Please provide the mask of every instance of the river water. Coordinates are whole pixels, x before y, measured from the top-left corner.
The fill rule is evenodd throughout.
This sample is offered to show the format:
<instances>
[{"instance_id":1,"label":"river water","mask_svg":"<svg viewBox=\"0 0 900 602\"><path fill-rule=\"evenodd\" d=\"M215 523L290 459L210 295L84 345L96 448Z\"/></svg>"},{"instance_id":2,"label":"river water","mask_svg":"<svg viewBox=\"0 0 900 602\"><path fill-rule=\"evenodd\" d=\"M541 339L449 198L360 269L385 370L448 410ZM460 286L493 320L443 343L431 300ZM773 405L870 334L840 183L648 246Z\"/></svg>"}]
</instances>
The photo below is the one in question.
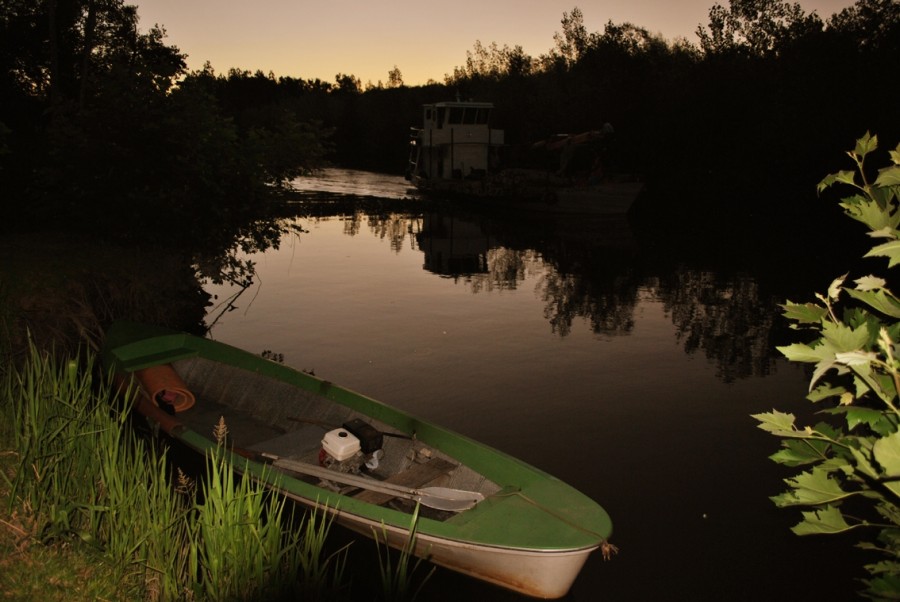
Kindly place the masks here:
<instances>
[{"instance_id":1,"label":"river water","mask_svg":"<svg viewBox=\"0 0 900 602\"><path fill-rule=\"evenodd\" d=\"M312 209L299 208L302 233L285 236L279 249L252 256L258 275L247 290L208 285L216 300L208 315L211 337L255 352L282 353L284 363L361 392L503 450L565 480L597 500L612 516L618 556L606 563L594 554L569 595L572 600L706 600L847 599L858 588L853 579L864 576L850 539L799 538L788 531L800 514L776 508L767 497L782 492L782 479L792 474L767 459L779 443L756 427L749 415L774 408L803 413L807 374L779 358L773 349L785 332L776 304L803 292L788 290L783 276L681 257L679 249L662 248L631 219L557 218L410 201L403 178L345 170L327 170L318 177L298 180L294 186L308 192ZM517 596L439 569L419 599L519 600ZM371 543L355 541L353 556L374 563Z\"/></svg>"}]
</instances>

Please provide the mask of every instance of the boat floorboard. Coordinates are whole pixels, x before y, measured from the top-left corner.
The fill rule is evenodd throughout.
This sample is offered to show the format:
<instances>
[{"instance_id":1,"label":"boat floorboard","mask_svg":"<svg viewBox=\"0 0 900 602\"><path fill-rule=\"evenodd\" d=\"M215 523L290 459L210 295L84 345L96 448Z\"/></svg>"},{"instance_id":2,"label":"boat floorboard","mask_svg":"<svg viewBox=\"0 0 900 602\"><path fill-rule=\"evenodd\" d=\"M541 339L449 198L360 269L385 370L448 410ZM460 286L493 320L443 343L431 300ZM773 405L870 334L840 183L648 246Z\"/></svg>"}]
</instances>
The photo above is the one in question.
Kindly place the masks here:
<instances>
[{"instance_id":1,"label":"boat floorboard","mask_svg":"<svg viewBox=\"0 0 900 602\"><path fill-rule=\"evenodd\" d=\"M434 458L425 463L415 463L405 470L386 478L385 482L412 488L423 487L427 485L436 485L441 481L446 481L451 473L458 465L440 458ZM397 497L391 494L365 490L354 496L356 499L378 505L384 504Z\"/></svg>"},{"instance_id":2,"label":"boat floorboard","mask_svg":"<svg viewBox=\"0 0 900 602\"><path fill-rule=\"evenodd\" d=\"M249 449L282 457L296 459L303 459L313 453L317 455L320 448L322 439L327 431L321 426L309 424L283 434L250 445Z\"/></svg>"},{"instance_id":3,"label":"boat floorboard","mask_svg":"<svg viewBox=\"0 0 900 602\"><path fill-rule=\"evenodd\" d=\"M228 430L229 438L235 446L249 449L254 448L259 442L276 439L284 435L285 431L255 418L248 413L211 400L198 398L195 407L178 414L179 420L191 429L208 436L223 417Z\"/></svg>"}]
</instances>

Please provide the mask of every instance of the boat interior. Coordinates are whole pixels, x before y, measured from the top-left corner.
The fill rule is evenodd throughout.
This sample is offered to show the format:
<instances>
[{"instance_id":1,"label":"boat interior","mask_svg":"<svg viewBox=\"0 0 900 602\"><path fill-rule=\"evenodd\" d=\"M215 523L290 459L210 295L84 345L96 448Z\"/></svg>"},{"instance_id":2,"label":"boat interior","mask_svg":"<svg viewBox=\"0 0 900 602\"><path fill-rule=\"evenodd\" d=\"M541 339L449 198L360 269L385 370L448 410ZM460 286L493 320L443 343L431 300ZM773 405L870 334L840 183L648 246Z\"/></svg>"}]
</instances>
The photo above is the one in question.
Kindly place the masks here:
<instances>
[{"instance_id":1,"label":"boat interior","mask_svg":"<svg viewBox=\"0 0 900 602\"><path fill-rule=\"evenodd\" d=\"M401 430L327 398L323 395L258 373L200 357L175 361L172 366L196 399L194 406L177 414L178 421L202 435L214 438L213 433L221 419L227 428L227 441L238 453L272 461L274 466L298 478L371 503L409 512L415 508L415 502L385 493L346 485L279 467L279 460L297 461L412 488L437 486L479 492L486 498L500 490L500 486L441 451L424 443L415 435L415 419L409 419L408 430ZM342 432L349 430L362 439L360 449L354 453L353 447L346 451L348 457L337 460L326 451L333 440L343 445ZM454 513L421 506L420 515L439 520L449 518Z\"/></svg>"}]
</instances>

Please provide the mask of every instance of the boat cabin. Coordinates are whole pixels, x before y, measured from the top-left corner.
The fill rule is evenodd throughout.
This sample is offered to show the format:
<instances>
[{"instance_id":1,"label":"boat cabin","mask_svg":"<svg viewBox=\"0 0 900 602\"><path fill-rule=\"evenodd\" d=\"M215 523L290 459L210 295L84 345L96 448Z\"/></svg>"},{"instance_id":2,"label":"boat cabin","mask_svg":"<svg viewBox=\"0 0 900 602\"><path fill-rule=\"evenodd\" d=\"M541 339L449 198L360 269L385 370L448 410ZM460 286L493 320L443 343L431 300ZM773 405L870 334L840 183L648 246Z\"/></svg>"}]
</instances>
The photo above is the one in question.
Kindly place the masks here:
<instances>
[{"instance_id":1,"label":"boat cabin","mask_svg":"<svg viewBox=\"0 0 900 602\"><path fill-rule=\"evenodd\" d=\"M481 179L498 165L500 148L504 143L504 131L490 128L490 118L493 108L492 102L450 101L423 105L423 128L412 128L409 177L427 180L444 179Z\"/></svg>"}]
</instances>

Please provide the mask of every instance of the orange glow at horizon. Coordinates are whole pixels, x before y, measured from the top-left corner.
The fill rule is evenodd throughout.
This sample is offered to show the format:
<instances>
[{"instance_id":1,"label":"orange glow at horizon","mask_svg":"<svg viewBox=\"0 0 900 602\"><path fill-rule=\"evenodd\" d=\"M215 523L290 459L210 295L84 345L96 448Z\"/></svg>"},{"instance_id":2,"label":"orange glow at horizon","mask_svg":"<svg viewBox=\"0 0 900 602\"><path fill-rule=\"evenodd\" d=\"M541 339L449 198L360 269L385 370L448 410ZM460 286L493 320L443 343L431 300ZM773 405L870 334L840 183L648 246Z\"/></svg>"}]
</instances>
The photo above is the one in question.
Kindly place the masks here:
<instances>
[{"instance_id":1,"label":"orange glow at horizon","mask_svg":"<svg viewBox=\"0 0 900 602\"><path fill-rule=\"evenodd\" d=\"M157 24L167 31L166 43L177 47L188 56L189 69L200 69L208 61L219 74L232 68L333 82L337 73L357 76L364 85L387 81L389 71L399 67L406 85L420 85L432 80L440 82L458 66L462 66L475 43L519 46L534 58L554 48L554 33L561 31L561 17L577 6L582 12L588 32L602 32L607 22L629 22L672 41L681 37L697 44L696 27L708 24L708 12L715 0L513 0L437 2L433 0L397 0L387 3L364 0L333 0L327 3L291 0L258 0L254 2L222 3L216 0L131 0L137 7L142 32ZM801 6L808 12L814 11L824 20L855 2L851 0L800 0Z\"/></svg>"}]
</instances>

